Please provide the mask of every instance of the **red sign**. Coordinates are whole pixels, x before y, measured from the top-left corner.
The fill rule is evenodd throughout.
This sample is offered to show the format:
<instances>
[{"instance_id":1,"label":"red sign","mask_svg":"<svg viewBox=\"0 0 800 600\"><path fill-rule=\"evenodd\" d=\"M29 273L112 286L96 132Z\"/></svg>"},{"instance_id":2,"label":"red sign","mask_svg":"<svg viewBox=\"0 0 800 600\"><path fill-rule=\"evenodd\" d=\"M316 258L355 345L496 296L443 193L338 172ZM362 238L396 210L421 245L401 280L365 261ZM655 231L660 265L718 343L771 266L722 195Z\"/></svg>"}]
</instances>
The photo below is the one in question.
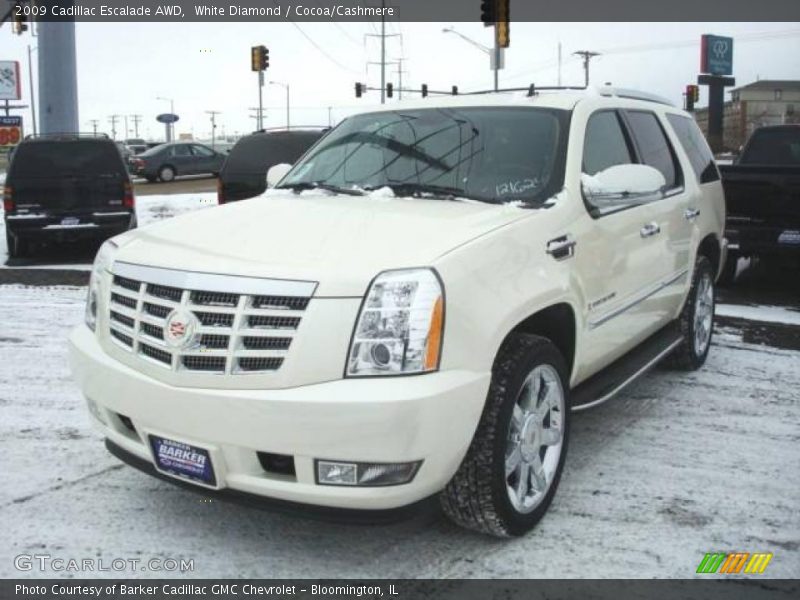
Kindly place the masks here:
<instances>
[{"instance_id":1,"label":"red sign","mask_svg":"<svg viewBox=\"0 0 800 600\"><path fill-rule=\"evenodd\" d=\"M7 149L18 145L22 138L22 117L18 116L0 116L0 148Z\"/></svg>"}]
</instances>

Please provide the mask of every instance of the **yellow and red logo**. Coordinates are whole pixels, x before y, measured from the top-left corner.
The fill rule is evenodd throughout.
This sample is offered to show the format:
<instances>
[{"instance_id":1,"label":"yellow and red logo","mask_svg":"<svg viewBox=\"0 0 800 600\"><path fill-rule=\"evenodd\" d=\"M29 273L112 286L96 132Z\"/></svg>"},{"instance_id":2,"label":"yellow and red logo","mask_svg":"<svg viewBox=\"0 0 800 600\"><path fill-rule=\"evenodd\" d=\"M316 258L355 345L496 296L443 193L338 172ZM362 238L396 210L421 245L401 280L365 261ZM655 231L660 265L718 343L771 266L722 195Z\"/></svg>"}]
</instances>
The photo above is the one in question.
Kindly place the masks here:
<instances>
[{"instance_id":1,"label":"yellow and red logo","mask_svg":"<svg viewBox=\"0 0 800 600\"><path fill-rule=\"evenodd\" d=\"M706 553L697 568L697 573L702 574L709 574L713 573L726 574L760 574L764 572L767 566L773 557L773 553L758 553L735 552L731 553Z\"/></svg>"}]
</instances>

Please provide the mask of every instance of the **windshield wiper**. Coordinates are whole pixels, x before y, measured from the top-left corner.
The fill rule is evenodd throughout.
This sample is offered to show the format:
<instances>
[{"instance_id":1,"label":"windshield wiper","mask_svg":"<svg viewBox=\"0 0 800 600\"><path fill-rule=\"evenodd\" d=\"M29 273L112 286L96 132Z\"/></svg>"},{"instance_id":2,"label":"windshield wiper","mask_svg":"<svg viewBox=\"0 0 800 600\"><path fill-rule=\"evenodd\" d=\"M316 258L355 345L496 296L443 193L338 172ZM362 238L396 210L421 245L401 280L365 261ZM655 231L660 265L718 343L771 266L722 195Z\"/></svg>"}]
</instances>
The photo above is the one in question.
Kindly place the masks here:
<instances>
[{"instance_id":1,"label":"windshield wiper","mask_svg":"<svg viewBox=\"0 0 800 600\"><path fill-rule=\"evenodd\" d=\"M320 181L315 181L313 182L302 182L278 186L276 189L290 189L297 193L308 190L314 190L318 189L333 192L331 193L355 196L361 196L366 195L364 191L354 188L346 188L330 184Z\"/></svg>"},{"instance_id":2,"label":"windshield wiper","mask_svg":"<svg viewBox=\"0 0 800 600\"><path fill-rule=\"evenodd\" d=\"M498 202L493 199L484 198L467 195L463 189L451 186L446 186L414 182L408 182L404 183L390 183L385 186L391 188L399 196L408 195L419 197L423 194L427 194L434 198L456 200L463 199L475 200L494 204Z\"/></svg>"}]
</instances>

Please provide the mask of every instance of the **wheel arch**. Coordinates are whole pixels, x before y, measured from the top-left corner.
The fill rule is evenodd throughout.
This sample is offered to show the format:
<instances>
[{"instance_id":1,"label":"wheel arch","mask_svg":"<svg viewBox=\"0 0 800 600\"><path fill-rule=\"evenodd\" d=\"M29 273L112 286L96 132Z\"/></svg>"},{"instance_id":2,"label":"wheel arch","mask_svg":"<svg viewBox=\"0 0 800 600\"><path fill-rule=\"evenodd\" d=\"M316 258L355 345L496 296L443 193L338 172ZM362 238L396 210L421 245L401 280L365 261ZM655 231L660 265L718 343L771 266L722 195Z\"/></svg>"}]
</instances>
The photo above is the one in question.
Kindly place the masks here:
<instances>
[{"instance_id":1,"label":"wheel arch","mask_svg":"<svg viewBox=\"0 0 800 600\"><path fill-rule=\"evenodd\" d=\"M571 378L573 372L576 352L576 339L577 327L575 311L568 302L560 302L538 310L515 325L506 335L503 340L503 345L511 334L524 333L541 336L552 342L562 354L568 370L568 379Z\"/></svg>"},{"instance_id":2,"label":"wheel arch","mask_svg":"<svg viewBox=\"0 0 800 600\"><path fill-rule=\"evenodd\" d=\"M720 241L716 234L710 233L703 238L698 246L697 255L701 255L706 257L711 262L713 271L715 278L719 275L722 266L721 263L721 248Z\"/></svg>"}]
</instances>

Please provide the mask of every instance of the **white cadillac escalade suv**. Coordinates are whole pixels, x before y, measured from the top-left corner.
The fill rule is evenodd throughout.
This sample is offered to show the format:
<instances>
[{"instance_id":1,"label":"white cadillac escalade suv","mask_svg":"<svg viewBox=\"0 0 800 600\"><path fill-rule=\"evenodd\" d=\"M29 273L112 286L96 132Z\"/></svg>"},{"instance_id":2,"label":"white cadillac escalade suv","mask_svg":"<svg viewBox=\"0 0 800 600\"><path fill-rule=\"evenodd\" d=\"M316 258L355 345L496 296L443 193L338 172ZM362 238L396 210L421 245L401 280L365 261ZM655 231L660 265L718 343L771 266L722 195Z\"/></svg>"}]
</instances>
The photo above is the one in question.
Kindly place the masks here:
<instances>
[{"instance_id":1,"label":"white cadillac escalade suv","mask_svg":"<svg viewBox=\"0 0 800 600\"><path fill-rule=\"evenodd\" d=\"M681 369L699 369L709 352L714 310L714 283L725 256L723 192L711 153L691 116L652 96L610 88L576 93L468 96L388 105L345 119L291 168L275 168L279 183L260 198L197 212L117 236L100 248L92 271L85 321L71 336L71 364L93 418L114 454L145 470L228 496L262 497L322 507L376 511L403 507L438 494L445 513L461 525L499 536L523 535L543 516L555 493L565 460L572 411L601 403L662 358Z\"/></svg>"}]
</instances>

